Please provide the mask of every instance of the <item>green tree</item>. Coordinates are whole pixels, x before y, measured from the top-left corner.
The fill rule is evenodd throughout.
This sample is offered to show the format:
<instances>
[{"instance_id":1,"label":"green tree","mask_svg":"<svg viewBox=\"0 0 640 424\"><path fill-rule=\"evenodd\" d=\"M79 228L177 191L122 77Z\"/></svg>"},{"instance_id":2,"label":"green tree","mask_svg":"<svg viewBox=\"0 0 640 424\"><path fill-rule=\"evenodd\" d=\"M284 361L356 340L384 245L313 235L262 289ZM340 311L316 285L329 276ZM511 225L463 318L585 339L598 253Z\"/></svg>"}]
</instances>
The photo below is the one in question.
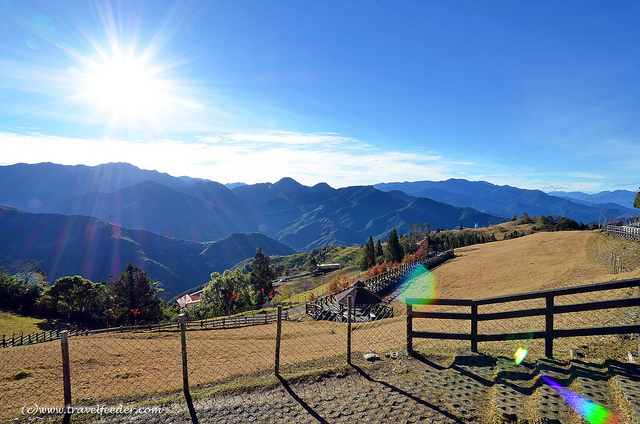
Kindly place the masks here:
<instances>
[{"instance_id":1,"label":"green tree","mask_svg":"<svg viewBox=\"0 0 640 424\"><path fill-rule=\"evenodd\" d=\"M554 218L551 216L538 215L536 219L536 224L533 228L540 231L553 231L554 223Z\"/></svg>"},{"instance_id":2,"label":"green tree","mask_svg":"<svg viewBox=\"0 0 640 424\"><path fill-rule=\"evenodd\" d=\"M522 212L524 213L520 216L516 222L516 224L520 225L533 223L533 221L526 212Z\"/></svg>"},{"instance_id":3,"label":"green tree","mask_svg":"<svg viewBox=\"0 0 640 424\"><path fill-rule=\"evenodd\" d=\"M640 187L638 191L636 194L633 206L636 208L640 209Z\"/></svg>"},{"instance_id":4,"label":"green tree","mask_svg":"<svg viewBox=\"0 0 640 424\"><path fill-rule=\"evenodd\" d=\"M216 272L211 274L211 281L204 287L201 299L201 306L214 315L228 314L244 306L248 306L250 302L249 284L250 278L239 269L232 271L226 270L223 275Z\"/></svg>"},{"instance_id":5,"label":"green tree","mask_svg":"<svg viewBox=\"0 0 640 424\"><path fill-rule=\"evenodd\" d=\"M360 262L360 270L366 270L375 264L375 247L372 236L370 236L362 252L362 256Z\"/></svg>"},{"instance_id":6,"label":"green tree","mask_svg":"<svg viewBox=\"0 0 640 424\"><path fill-rule=\"evenodd\" d=\"M273 290L273 281L275 277L275 273L269 264L269 257L263 253L261 247L259 247L251 265L251 272L249 276L249 280L250 284L254 289L256 293L260 294L262 298L260 303L264 303L264 301L270 298Z\"/></svg>"},{"instance_id":7,"label":"green tree","mask_svg":"<svg viewBox=\"0 0 640 424\"><path fill-rule=\"evenodd\" d=\"M148 278L147 273L138 266L128 264L125 270L117 279L113 279L108 283L108 287L111 297L111 312L118 323L153 322L157 321L161 317L163 303L158 294L160 290L159 284Z\"/></svg>"},{"instance_id":8,"label":"green tree","mask_svg":"<svg viewBox=\"0 0 640 424\"><path fill-rule=\"evenodd\" d=\"M98 283L94 283L79 276L69 276L58 279L52 286L48 288L45 294L51 311L61 317L77 323L94 324L106 321L107 317L108 299L107 289L105 285Z\"/></svg>"},{"instance_id":9,"label":"green tree","mask_svg":"<svg viewBox=\"0 0 640 424\"><path fill-rule=\"evenodd\" d=\"M0 270L0 307L19 312L30 314L35 312L40 299L46 288L46 282L38 281L28 282L19 277L7 274L5 271Z\"/></svg>"},{"instance_id":10,"label":"green tree","mask_svg":"<svg viewBox=\"0 0 640 424\"><path fill-rule=\"evenodd\" d=\"M375 255L376 259L378 258L382 258L384 257L384 253L381 241L378 238L375 248Z\"/></svg>"},{"instance_id":11,"label":"green tree","mask_svg":"<svg viewBox=\"0 0 640 424\"><path fill-rule=\"evenodd\" d=\"M397 233L397 229L394 227L391 231L388 239L386 257L388 261L395 262L401 262L404 256L403 250L399 242L399 239Z\"/></svg>"}]
</instances>

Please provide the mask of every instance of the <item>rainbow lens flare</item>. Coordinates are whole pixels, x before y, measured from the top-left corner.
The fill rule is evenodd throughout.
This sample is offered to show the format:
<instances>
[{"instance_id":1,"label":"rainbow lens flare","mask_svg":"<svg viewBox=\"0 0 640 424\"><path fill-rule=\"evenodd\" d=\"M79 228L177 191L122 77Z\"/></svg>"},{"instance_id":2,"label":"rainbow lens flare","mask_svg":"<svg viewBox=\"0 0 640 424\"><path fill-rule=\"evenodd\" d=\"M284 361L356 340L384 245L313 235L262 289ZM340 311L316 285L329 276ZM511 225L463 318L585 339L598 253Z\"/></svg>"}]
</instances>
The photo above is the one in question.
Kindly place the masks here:
<instances>
[{"instance_id":1,"label":"rainbow lens flare","mask_svg":"<svg viewBox=\"0 0 640 424\"><path fill-rule=\"evenodd\" d=\"M516 350L516 351L514 355L514 360L515 364L520 365L523 361L528 353L528 349L520 347Z\"/></svg>"},{"instance_id":2,"label":"rainbow lens flare","mask_svg":"<svg viewBox=\"0 0 640 424\"><path fill-rule=\"evenodd\" d=\"M589 424L614 424L619 423L618 417L603 406L587 399L581 396L576 393L562 387L556 382L542 375L541 378L555 389L567 403L570 406L584 418Z\"/></svg>"},{"instance_id":3,"label":"rainbow lens flare","mask_svg":"<svg viewBox=\"0 0 640 424\"><path fill-rule=\"evenodd\" d=\"M432 303L438 297L437 292L437 288L435 276L423 265L417 265L413 271L407 276L403 284L403 289L401 293L397 298L403 302L415 305L423 305Z\"/></svg>"}]
</instances>

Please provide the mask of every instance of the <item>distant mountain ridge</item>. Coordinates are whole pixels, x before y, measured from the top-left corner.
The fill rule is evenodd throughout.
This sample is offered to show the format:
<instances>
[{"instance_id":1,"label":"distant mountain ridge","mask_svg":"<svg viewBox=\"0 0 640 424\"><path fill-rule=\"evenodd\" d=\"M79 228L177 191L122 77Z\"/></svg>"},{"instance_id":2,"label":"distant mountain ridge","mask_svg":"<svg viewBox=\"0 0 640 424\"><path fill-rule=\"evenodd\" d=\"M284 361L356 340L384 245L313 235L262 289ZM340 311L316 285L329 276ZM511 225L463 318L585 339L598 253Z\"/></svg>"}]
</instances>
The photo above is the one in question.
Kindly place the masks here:
<instances>
[{"instance_id":1,"label":"distant mountain ridge","mask_svg":"<svg viewBox=\"0 0 640 424\"><path fill-rule=\"evenodd\" d=\"M100 165L95 167L59 165L45 163L32 165L20 164L0 167L0 206L0 238L3 242L0 252L6 259L33 259L41 261L43 269L52 280L64 275L79 275L97 281L120 272L128 261L147 269L152 278L163 282L168 292L178 293L207 281L211 272L221 272L254 255L259 245L268 254L288 254L330 244L355 245L363 243L369 236L384 239L393 227L405 233L414 222L427 222L434 227L448 228L496 223L499 218L468 208L456 207L431 200L413 197L397 191L387 193L366 185L334 189L324 182L308 187L286 177L275 183L252 184L234 184L232 190L220 183L186 177L177 178L154 171L147 171L122 163Z\"/></svg>"},{"instance_id":2,"label":"distant mountain ridge","mask_svg":"<svg viewBox=\"0 0 640 424\"><path fill-rule=\"evenodd\" d=\"M399 232L407 232L412 223L428 221L434 227L451 228L461 226L484 225L497 222L495 217L466 208L419 200L399 193L386 193L369 186L334 189L324 182L310 187L301 184L290 178L284 178L277 182L247 185L237 184L232 190L219 183L185 177L176 178L153 171L144 171L127 164L107 164L94 167L69 167L51 164L19 165L0 167L0 182L4 188L0 193L0 203L29 211L94 216L127 228L145 229L166 236L204 242L215 240L235 232L260 232L289 245L297 250L307 250L327 244L358 245L369 237L385 238L395 225ZM15 190L10 189L5 181L14 183ZM78 180L72 179L75 171Z\"/></svg>"},{"instance_id":3,"label":"distant mountain ridge","mask_svg":"<svg viewBox=\"0 0 640 424\"><path fill-rule=\"evenodd\" d=\"M241 260L254 256L258 245L269 255L287 255L295 253L293 249L262 234L257 233L247 234L234 233L217 241L205 243L166 237L149 231L127 229L94 217L75 215L32 213L0 205L0 256L7 258L40 260L42 268L51 282L63 276L81 275L95 282L107 279L110 274L117 275L124 270L127 263L133 263L148 271L150 278L161 282L167 295L176 294L189 288L208 282L213 271L221 272L232 267Z\"/></svg>"},{"instance_id":4,"label":"distant mountain ridge","mask_svg":"<svg viewBox=\"0 0 640 424\"><path fill-rule=\"evenodd\" d=\"M627 190L617 190L613 191L605 191L594 194L588 194L580 192L571 192L557 191L547 193L550 195L561 197L589 205L604 204L615 204L627 208L631 208L636 194L636 192Z\"/></svg>"},{"instance_id":5,"label":"distant mountain ridge","mask_svg":"<svg viewBox=\"0 0 640 424\"><path fill-rule=\"evenodd\" d=\"M3 242L0 254L6 257L42 260L48 274L53 277L79 274L97 281L122 270L114 266L133 262L148 269L152 278L163 281L173 294L207 281L210 272L221 272L254 255L258 245L268 254L285 254L327 245L356 245L364 243L369 237L384 239L395 226L399 233L408 232L414 222L428 223L433 229L481 226L498 223L522 213L566 216L577 221L589 222L636 212L613 204L588 205L536 191L463 180L409 182L347 187L335 189L324 183L306 186L288 177L274 183L224 185L213 181L184 177L175 177L155 171L147 171L125 163L106 164L93 167L44 164L0 166L0 206L0 238Z\"/></svg>"},{"instance_id":6,"label":"distant mountain ridge","mask_svg":"<svg viewBox=\"0 0 640 424\"><path fill-rule=\"evenodd\" d=\"M444 181L427 181L392 183L381 183L373 186L383 191L400 190L409 195L428 198L455 206L467 206L483 212L509 218L514 214L519 216L525 212L532 216L537 215L553 215L564 216L580 222L591 223L607 219L629 216L633 216L637 211L610 202L602 204L593 203L589 204L583 202L562 197L552 196L539 190L529 190L508 186L499 186L483 181L471 181L460 179L451 179Z\"/></svg>"},{"instance_id":7,"label":"distant mountain ridge","mask_svg":"<svg viewBox=\"0 0 640 424\"><path fill-rule=\"evenodd\" d=\"M0 167L0 204L7 205L31 212L38 212L54 203L59 202L76 195L99 192L106 193L113 192L138 183L151 180L170 187L181 187L201 180L188 177L175 177L156 171L143 170L127 163L111 163L95 166L87 166L83 165L69 166L50 163L30 164L19 163Z\"/></svg>"}]
</instances>

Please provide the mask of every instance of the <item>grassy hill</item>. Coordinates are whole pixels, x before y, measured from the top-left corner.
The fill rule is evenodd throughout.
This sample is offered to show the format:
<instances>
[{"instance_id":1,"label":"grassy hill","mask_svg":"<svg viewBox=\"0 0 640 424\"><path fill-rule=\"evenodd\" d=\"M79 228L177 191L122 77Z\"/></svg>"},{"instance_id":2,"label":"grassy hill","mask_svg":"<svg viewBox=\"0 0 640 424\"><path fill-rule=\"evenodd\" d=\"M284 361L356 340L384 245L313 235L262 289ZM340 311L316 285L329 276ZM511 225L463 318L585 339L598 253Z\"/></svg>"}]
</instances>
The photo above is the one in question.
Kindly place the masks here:
<instances>
[{"instance_id":1,"label":"grassy hill","mask_svg":"<svg viewBox=\"0 0 640 424\"><path fill-rule=\"evenodd\" d=\"M455 250L456 258L440 266L433 270L439 290L438 295L442 298L475 298L504 295L559 287L594 283L614 280L640 277L640 257L631 249L634 245L638 248L639 243L611 237L596 231L569 231L565 232L541 232L514 239L460 248ZM610 251L629 252L627 262L633 271L613 275L613 268L606 259Z\"/></svg>"},{"instance_id":2,"label":"grassy hill","mask_svg":"<svg viewBox=\"0 0 640 424\"><path fill-rule=\"evenodd\" d=\"M29 317L24 316L10 312L0 311L0 338L3 334L10 338L14 333L19 334L21 333L26 334L35 333L44 331L44 327L46 327L46 321L45 319Z\"/></svg>"}]
</instances>

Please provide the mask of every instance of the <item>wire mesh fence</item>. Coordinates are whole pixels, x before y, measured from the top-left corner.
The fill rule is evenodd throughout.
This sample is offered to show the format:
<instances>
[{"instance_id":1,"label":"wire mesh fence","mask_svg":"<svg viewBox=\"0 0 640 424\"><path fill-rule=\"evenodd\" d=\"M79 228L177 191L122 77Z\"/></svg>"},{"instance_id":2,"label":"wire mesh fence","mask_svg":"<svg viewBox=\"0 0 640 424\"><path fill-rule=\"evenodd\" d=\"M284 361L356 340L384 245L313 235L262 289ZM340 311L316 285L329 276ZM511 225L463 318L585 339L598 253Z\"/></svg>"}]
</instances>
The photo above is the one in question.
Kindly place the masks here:
<instances>
[{"instance_id":1,"label":"wire mesh fence","mask_svg":"<svg viewBox=\"0 0 640 424\"><path fill-rule=\"evenodd\" d=\"M54 422L62 422L64 414L59 411L47 412L36 407L64 408L66 393L70 390L71 421L99 421L111 410L110 422L166 422L169 415L172 422L213 422L240 409L247 419L268 414L273 403L290 401L292 394L289 384L298 383L307 399L321 399L334 389L327 377L348 375L353 366L363 368L376 359L399 358L408 348L408 324L411 317L411 332L459 334L459 338L413 338L410 349L425 356L451 357L472 347L472 300L450 305L435 302L411 305L412 314L419 311L425 319L407 316L407 304L397 298L383 305L336 306L336 311L311 318L304 309L292 309L275 321L267 319L236 320L233 327L193 324L152 331L98 334L68 339L69 388L64 385L62 342L58 340L0 350L0 403L6 407L0 410L0 422L27 421L35 416ZM477 320L477 335L511 334L520 336L498 341L477 340L477 350L490 355L512 358L519 349L526 351L529 360L546 356L545 338L533 338L547 330L546 297L477 304L477 317L492 318ZM640 325L640 308L633 299L640 299L638 284L610 290L562 293L554 297L553 330L560 331L585 328ZM618 335L586 335L553 339L553 356L557 358L585 355L619 355L638 348L637 335L625 333ZM601 301L628 302L611 308L564 312L562 308L577 304L590 305ZM513 311L530 311L513 317L503 316ZM117 413L117 408L127 408L129 415ZM405 365L398 361L394 366L399 369ZM103 412L90 410L100 406Z\"/></svg>"}]
</instances>

